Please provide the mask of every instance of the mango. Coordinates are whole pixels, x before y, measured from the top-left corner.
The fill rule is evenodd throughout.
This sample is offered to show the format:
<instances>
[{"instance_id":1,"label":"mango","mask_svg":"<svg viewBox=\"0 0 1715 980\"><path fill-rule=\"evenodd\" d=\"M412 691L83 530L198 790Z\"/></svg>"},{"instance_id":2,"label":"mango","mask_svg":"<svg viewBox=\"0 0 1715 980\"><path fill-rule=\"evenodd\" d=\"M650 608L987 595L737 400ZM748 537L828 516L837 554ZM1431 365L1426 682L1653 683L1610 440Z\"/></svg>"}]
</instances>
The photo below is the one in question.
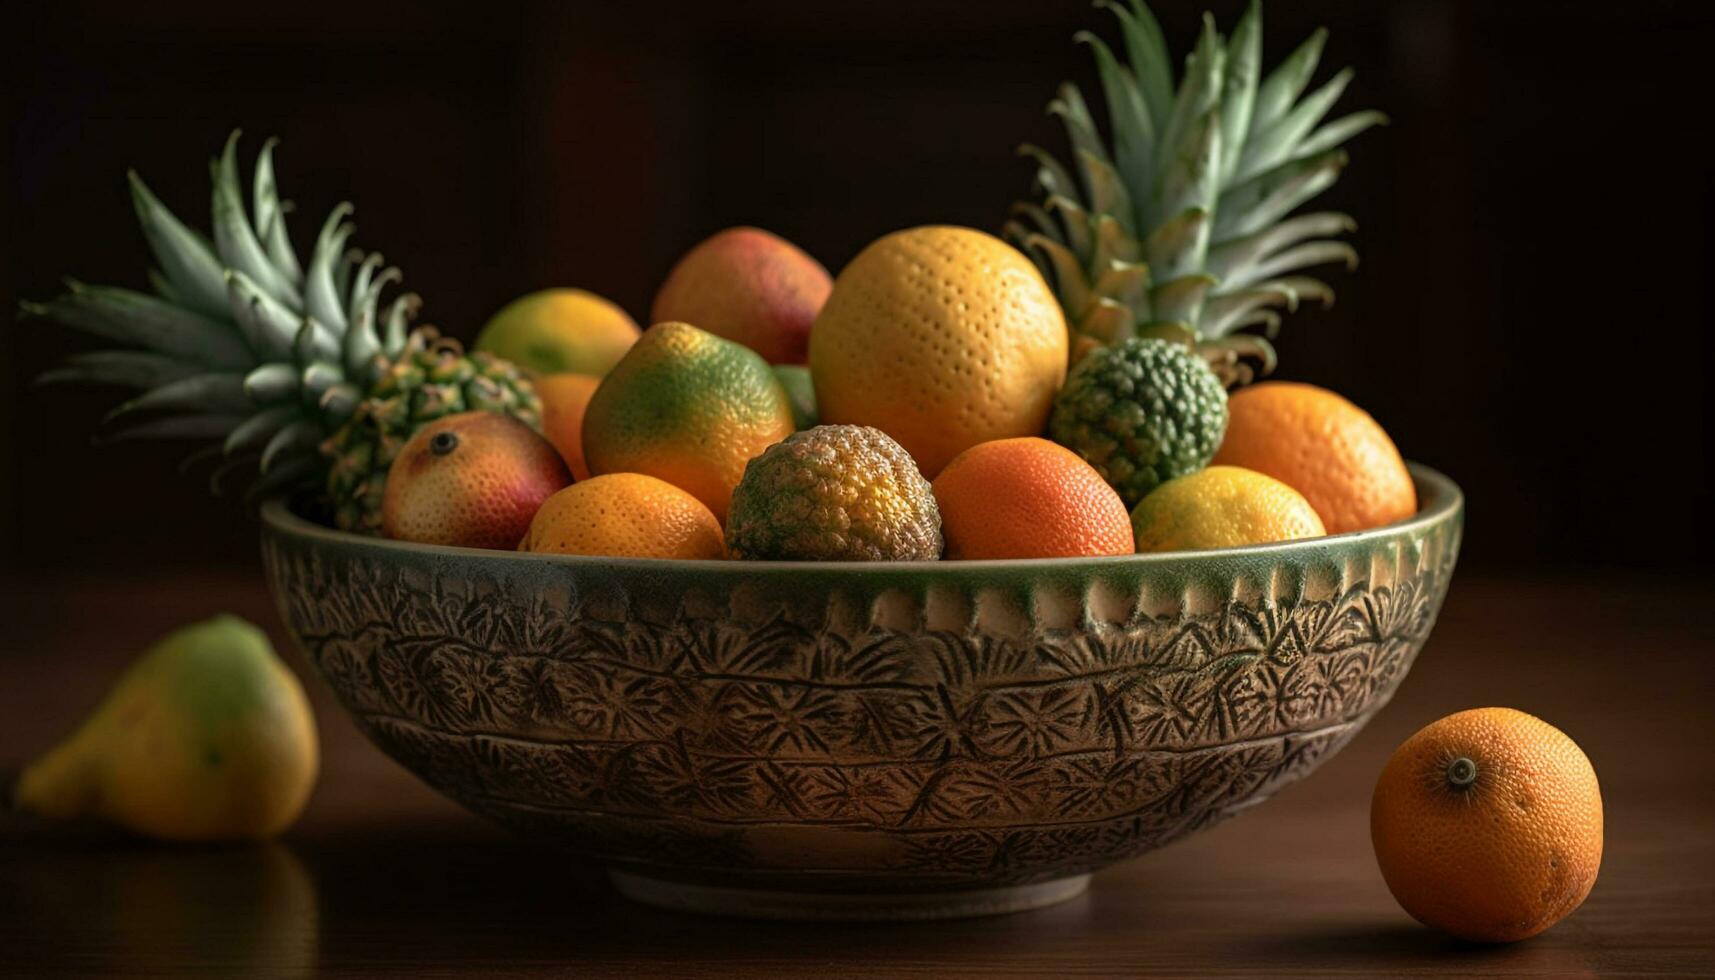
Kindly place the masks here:
<instances>
[{"instance_id":1,"label":"mango","mask_svg":"<svg viewBox=\"0 0 1715 980\"><path fill-rule=\"evenodd\" d=\"M640 334L639 326L622 308L602 297L582 289L558 288L533 292L506 305L485 324L472 348L510 361L531 374L573 372L601 376L622 358Z\"/></svg>"},{"instance_id":2,"label":"mango","mask_svg":"<svg viewBox=\"0 0 1715 980\"><path fill-rule=\"evenodd\" d=\"M692 494L723 522L732 493L750 460L795 431L791 400L778 378L755 351L687 324L670 322L653 325L595 391L584 414L582 445L591 474L640 473L658 478Z\"/></svg>"},{"instance_id":3,"label":"mango","mask_svg":"<svg viewBox=\"0 0 1715 980\"><path fill-rule=\"evenodd\" d=\"M736 227L719 232L694 247L674 266L654 299L652 322L682 321L753 349L771 364L805 364L810 328L832 289L832 278L819 262L785 239L755 227Z\"/></svg>"},{"instance_id":4,"label":"mango","mask_svg":"<svg viewBox=\"0 0 1715 980\"><path fill-rule=\"evenodd\" d=\"M521 421L496 412L475 411L446 416L421 428L400 450L389 471L383 495L382 528L388 537L417 543L508 550L515 548L543 502L574 479L556 446Z\"/></svg>"}]
</instances>

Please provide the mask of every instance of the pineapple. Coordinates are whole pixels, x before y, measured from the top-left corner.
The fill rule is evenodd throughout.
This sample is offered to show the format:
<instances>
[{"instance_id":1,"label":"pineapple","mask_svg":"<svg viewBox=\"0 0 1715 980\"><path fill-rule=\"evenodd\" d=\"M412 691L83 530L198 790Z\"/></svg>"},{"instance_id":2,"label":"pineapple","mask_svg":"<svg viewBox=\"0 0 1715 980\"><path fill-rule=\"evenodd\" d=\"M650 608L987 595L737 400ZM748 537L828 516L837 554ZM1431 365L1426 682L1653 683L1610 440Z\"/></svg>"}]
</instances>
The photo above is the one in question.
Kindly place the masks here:
<instances>
[{"instance_id":1,"label":"pineapple","mask_svg":"<svg viewBox=\"0 0 1715 980\"><path fill-rule=\"evenodd\" d=\"M396 268L383 268L381 255L344 252L352 228L348 204L338 205L324 222L307 267L301 266L284 227L289 206L278 200L269 141L261 150L254 171L252 214L246 215L240 189L236 131L213 168L213 243L185 226L154 196L134 172L129 176L133 203L159 269L150 273L154 293L69 282L67 294L46 303L25 303L22 310L127 346L73 355L42 381L115 384L143 391L107 415L103 433L114 438L177 437L221 440L195 456L225 459L210 481L214 487L236 469L259 469L255 494L320 487L338 527L377 534L385 477L396 453L420 426L451 413L473 410L501 411L540 429L540 402L527 379L512 364L481 352L465 356L458 344L428 328L409 327L421 302L412 294L399 295L382 312L382 293L402 277Z\"/></svg>"},{"instance_id":2,"label":"pineapple","mask_svg":"<svg viewBox=\"0 0 1715 980\"><path fill-rule=\"evenodd\" d=\"M1199 349L1229 388L1273 369L1280 307L1290 311L1306 298L1332 302L1332 289L1315 278L1293 273L1329 262L1357 263L1352 246L1332 238L1356 227L1347 215L1329 212L1286 215L1334 183L1348 159L1340 144L1386 118L1365 110L1319 125L1352 78L1349 68L1301 99L1321 54L1326 32L1318 31L1273 72L1260 80L1261 15L1254 1L1228 39L1220 36L1209 15L1176 90L1160 26L1142 1L1098 0L1119 19L1128 66L1093 33L1076 35L1093 50L1109 118L1106 142L1077 86L1064 84L1048 110L1061 118L1068 133L1074 166L1069 168L1035 145L1019 150L1038 164L1035 181L1042 203L1017 203L1005 235L1035 260L1056 291L1072 328L1074 361L1093 348L1140 336L1176 340Z\"/></svg>"}]
</instances>

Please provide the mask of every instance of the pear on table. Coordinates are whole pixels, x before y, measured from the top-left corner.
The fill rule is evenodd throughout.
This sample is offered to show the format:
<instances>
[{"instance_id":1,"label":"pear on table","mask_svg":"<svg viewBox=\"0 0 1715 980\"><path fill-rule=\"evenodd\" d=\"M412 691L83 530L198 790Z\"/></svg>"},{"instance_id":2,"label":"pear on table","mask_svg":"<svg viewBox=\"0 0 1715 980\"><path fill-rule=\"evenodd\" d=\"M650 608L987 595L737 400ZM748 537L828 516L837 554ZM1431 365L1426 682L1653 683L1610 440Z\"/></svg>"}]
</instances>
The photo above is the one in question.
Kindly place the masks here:
<instances>
[{"instance_id":1,"label":"pear on table","mask_svg":"<svg viewBox=\"0 0 1715 980\"><path fill-rule=\"evenodd\" d=\"M14 794L17 808L54 821L93 817L145 836L174 841L219 841L270 838L292 825L306 804L318 771L319 753L314 721L303 688L258 628L234 616L220 616L170 633L131 665L95 711L76 732L23 771Z\"/></svg>"}]
</instances>

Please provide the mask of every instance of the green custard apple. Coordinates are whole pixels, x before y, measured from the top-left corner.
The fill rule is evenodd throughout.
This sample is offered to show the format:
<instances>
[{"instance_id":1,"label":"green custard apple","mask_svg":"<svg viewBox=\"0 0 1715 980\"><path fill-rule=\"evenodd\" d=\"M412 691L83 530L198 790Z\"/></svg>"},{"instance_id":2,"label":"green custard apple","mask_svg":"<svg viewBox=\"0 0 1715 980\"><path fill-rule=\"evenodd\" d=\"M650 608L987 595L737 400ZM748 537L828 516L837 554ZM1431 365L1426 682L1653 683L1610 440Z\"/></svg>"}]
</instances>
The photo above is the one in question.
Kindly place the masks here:
<instances>
[{"instance_id":1,"label":"green custard apple","mask_svg":"<svg viewBox=\"0 0 1715 980\"><path fill-rule=\"evenodd\" d=\"M1228 420L1226 387L1204 358L1183 344L1152 338L1132 338L1113 346L1094 349L1069 375L1050 416L1051 438L1082 456L1115 488L1129 509L1161 483L1205 468L1219 448Z\"/></svg>"}]
</instances>

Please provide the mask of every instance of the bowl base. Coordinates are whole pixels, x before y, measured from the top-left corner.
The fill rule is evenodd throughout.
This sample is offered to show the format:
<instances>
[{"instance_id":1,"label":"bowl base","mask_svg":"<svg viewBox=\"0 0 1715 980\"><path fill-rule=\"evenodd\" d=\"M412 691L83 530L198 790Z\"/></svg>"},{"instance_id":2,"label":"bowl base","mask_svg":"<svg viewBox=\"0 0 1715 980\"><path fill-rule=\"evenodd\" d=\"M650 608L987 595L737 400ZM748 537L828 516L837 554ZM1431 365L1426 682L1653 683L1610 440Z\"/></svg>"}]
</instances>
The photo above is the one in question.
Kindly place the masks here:
<instances>
[{"instance_id":1,"label":"bowl base","mask_svg":"<svg viewBox=\"0 0 1715 980\"><path fill-rule=\"evenodd\" d=\"M1022 885L955 891L908 893L823 893L690 884L648 877L625 871L609 870L610 877L617 890L629 900L664 908L718 916L784 920L862 921L907 921L974 917L1012 913L1045 907L1073 899L1087 891L1091 876L1087 874Z\"/></svg>"}]
</instances>

